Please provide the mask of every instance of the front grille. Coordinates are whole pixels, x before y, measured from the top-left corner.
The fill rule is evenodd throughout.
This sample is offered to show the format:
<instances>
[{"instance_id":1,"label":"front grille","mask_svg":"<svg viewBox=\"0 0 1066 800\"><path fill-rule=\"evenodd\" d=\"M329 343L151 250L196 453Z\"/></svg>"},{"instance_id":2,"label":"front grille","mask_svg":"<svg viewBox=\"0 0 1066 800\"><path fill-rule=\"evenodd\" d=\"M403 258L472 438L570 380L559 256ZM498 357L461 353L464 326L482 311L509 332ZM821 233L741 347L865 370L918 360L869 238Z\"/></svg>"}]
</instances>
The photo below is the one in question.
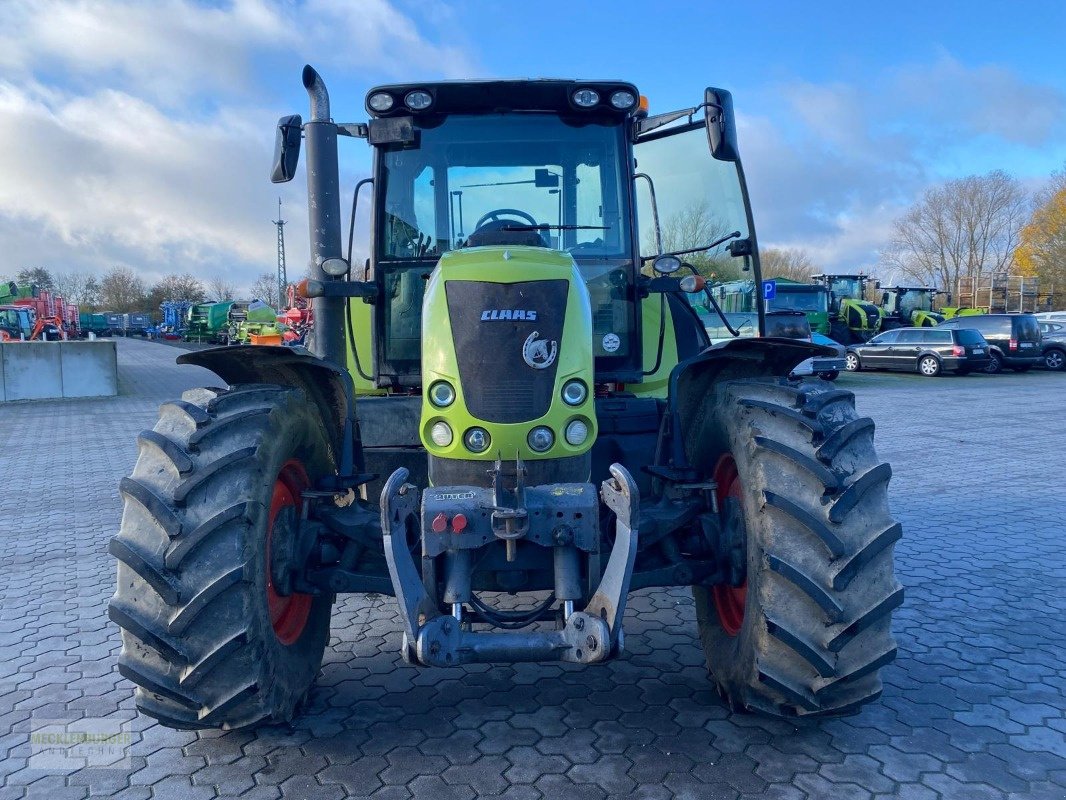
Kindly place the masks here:
<instances>
[{"instance_id":1,"label":"front grille","mask_svg":"<svg viewBox=\"0 0 1066 800\"><path fill-rule=\"evenodd\" d=\"M469 412L477 419L497 423L516 423L539 418L548 412L552 401L559 353L549 367L536 369L528 365L523 356L523 348L527 339L535 332L537 339L555 343L561 349L569 282L563 279L506 283L446 280L446 295L460 382ZM502 312L510 316L516 310L535 313L535 319L504 319Z\"/></svg>"}]
</instances>

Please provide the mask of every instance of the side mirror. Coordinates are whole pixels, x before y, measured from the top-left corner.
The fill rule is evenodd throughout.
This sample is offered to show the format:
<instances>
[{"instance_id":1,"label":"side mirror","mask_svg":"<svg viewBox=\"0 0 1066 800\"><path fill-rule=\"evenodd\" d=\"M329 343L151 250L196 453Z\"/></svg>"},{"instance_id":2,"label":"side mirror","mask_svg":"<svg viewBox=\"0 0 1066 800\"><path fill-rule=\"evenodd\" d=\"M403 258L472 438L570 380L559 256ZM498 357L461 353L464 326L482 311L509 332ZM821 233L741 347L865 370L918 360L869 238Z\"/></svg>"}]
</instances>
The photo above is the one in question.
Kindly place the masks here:
<instances>
[{"instance_id":1,"label":"side mirror","mask_svg":"<svg viewBox=\"0 0 1066 800\"><path fill-rule=\"evenodd\" d=\"M302 127L302 117L298 115L291 115L280 118L276 130L275 149L271 179L272 183L284 183L293 179L298 165L301 145Z\"/></svg>"},{"instance_id":2,"label":"side mirror","mask_svg":"<svg viewBox=\"0 0 1066 800\"><path fill-rule=\"evenodd\" d=\"M739 152L731 93L725 90L708 87L705 92L705 121L711 154L714 159L725 161L739 161Z\"/></svg>"},{"instance_id":3,"label":"side mirror","mask_svg":"<svg viewBox=\"0 0 1066 800\"><path fill-rule=\"evenodd\" d=\"M541 188L555 188L559 187L560 181L559 175L552 173L546 168L536 168L534 172L534 186Z\"/></svg>"}]
</instances>

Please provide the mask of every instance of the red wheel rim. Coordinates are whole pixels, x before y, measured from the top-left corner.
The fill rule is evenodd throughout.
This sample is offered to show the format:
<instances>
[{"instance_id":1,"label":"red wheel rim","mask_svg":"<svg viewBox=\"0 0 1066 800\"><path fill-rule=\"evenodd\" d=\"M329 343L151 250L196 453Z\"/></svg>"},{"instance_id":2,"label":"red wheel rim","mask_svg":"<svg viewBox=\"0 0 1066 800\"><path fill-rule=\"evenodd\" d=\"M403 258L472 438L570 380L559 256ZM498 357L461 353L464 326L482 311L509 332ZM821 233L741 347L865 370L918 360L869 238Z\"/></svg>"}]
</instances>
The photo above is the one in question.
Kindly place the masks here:
<instances>
[{"instance_id":1,"label":"red wheel rim","mask_svg":"<svg viewBox=\"0 0 1066 800\"><path fill-rule=\"evenodd\" d=\"M712 590L715 606L721 626L729 636L736 636L742 628L745 612L747 589L747 580L741 586L735 587L724 584L716 584ZM743 502L743 488L734 458L728 453L721 456L714 469L714 479L717 485L716 494L720 510L725 507L726 498L733 497L739 502Z\"/></svg>"},{"instance_id":2,"label":"red wheel rim","mask_svg":"<svg viewBox=\"0 0 1066 800\"><path fill-rule=\"evenodd\" d=\"M284 464L275 482L268 519L266 543L266 592L269 617L277 639L284 645L291 645L299 639L307 623L313 601L313 595L293 593L287 596L279 595L274 587L271 565L271 545L276 517L281 510L287 507L300 508L300 494L309 484L303 465L293 458Z\"/></svg>"}]
</instances>

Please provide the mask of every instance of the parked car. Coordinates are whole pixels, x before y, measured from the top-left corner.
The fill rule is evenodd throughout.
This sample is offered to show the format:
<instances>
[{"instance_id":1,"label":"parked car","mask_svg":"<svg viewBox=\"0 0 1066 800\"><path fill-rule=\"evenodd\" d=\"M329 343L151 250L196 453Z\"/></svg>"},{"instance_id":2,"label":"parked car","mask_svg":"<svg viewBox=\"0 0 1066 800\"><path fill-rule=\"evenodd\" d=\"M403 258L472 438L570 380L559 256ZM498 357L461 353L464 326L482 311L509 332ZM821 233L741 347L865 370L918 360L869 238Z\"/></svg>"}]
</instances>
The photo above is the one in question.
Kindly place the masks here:
<instances>
[{"instance_id":1,"label":"parked car","mask_svg":"<svg viewBox=\"0 0 1066 800\"><path fill-rule=\"evenodd\" d=\"M834 369L825 371L818 372L818 376L829 381L836 380L840 373L841 369L846 363L846 347L827 336L816 332L812 332L811 337L811 342L820 345L834 349L836 352L836 357L838 366Z\"/></svg>"},{"instance_id":2,"label":"parked car","mask_svg":"<svg viewBox=\"0 0 1066 800\"><path fill-rule=\"evenodd\" d=\"M1038 319L1032 314L991 314L953 318L938 325L936 329L975 329L983 335L989 346L991 358L986 371L991 374L999 373L1006 367L1018 372L1024 372L1035 366L1043 364L1041 332Z\"/></svg>"},{"instance_id":3,"label":"parked car","mask_svg":"<svg viewBox=\"0 0 1066 800\"><path fill-rule=\"evenodd\" d=\"M966 328L959 329L927 328L899 328L879 334L865 343L850 345L845 356L847 371L857 371L863 369L885 369L919 373L928 377L934 377L946 370L962 375L978 370L985 370L991 361L989 345L978 331Z\"/></svg>"},{"instance_id":4,"label":"parked car","mask_svg":"<svg viewBox=\"0 0 1066 800\"><path fill-rule=\"evenodd\" d=\"M1061 371L1066 370L1066 321L1059 322L1055 321L1040 321L1040 326L1042 337L1042 352L1045 368L1055 371Z\"/></svg>"},{"instance_id":5,"label":"parked car","mask_svg":"<svg viewBox=\"0 0 1066 800\"><path fill-rule=\"evenodd\" d=\"M807 359L796 366L790 374L790 378L797 378L815 375L826 380L835 380L844 366L844 348L829 338L813 332L806 314L801 311L779 309L767 312L765 316L767 336L791 338L831 347L836 353L831 356L819 356Z\"/></svg>"}]
</instances>

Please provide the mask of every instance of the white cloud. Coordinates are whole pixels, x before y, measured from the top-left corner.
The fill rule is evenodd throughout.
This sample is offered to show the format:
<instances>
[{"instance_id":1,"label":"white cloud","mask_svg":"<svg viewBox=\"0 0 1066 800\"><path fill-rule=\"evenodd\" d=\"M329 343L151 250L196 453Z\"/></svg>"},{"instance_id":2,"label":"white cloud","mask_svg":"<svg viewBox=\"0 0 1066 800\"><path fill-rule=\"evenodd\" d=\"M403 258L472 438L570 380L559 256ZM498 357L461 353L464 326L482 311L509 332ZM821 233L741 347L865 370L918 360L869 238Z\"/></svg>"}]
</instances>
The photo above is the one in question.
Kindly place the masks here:
<instances>
[{"instance_id":1,"label":"white cloud","mask_svg":"<svg viewBox=\"0 0 1066 800\"><path fill-rule=\"evenodd\" d=\"M939 181L960 164L983 171L1004 166L1012 155L1045 150L1052 135L1059 138L1066 119L1066 98L1052 87L1028 83L1009 70L995 65L968 67L946 55L931 63L888 70L866 84L789 82L775 87L765 105L766 115L740 119L741 139L761 244L804 247L828 270L841 271L876 264L879 250L890 237L892 222L931 184ZM976 161L969 150L978 145L999 155Z\"/></svg>"},{"instance_id":2,"label":"white cloud","mask_svg":"<svg viewBox=\"0 0 1066 800\"><path fill-rule=\"evenodd\" d=\"M991 134L1006 141L1035 146L1044 145L1052 135L1060 134L1066 122L1066 96L1050 86L1028 83L1011 70L992 64L970 67L945 53L933 64L907 66L895 71L887 82L883 101L890 104L893 112L906 120L927 126L944 139L967 135Z\"/></svg>"},{"instance_id":3,"label":"white cloud","mask_svg":"<svg viewBox=\"0 0 1066 800\"><path fill-rule=\"evenodd\" d=\"M384 0L308 0L300 3L241 0L215 5L180 0L146 3L127 0L10 0L0 6L0 232L6 233L0 274L11 274L26 265L103 270L117 263L132 266L149 280L175 270L208 277L224 271L240 285L275 267L274 217L278 193L284 196L291 270L302 271L307 256L306 209L302 178L279 188L268 183L274 121L281 113L301 110L306 101L298 82L299 67L308 59L343 76L358 67L361 82L400 74L447 75L477 70L460 48L426 38L411 19ZM443 12L432 35L457 42Z\"/></svg>"}]
</instances>

